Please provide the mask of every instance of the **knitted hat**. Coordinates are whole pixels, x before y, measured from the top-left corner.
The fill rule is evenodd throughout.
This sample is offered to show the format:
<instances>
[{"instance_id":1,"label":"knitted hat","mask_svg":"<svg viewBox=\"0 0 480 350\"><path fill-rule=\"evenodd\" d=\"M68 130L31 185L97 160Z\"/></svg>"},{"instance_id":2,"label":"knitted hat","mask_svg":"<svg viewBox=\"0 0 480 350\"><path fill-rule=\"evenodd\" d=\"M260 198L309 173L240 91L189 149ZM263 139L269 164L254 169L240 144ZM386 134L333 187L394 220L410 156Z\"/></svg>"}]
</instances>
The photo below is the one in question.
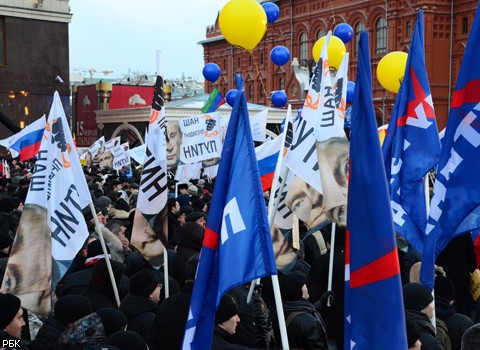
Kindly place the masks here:
<instances>
[{"instance_id":1,"label":"knitted hat","mask_svg":"<svg viewBox=\"0 0 480 350\"><path fill-rule=\"evenodd\" d=\"M110 198L106 196L101 196L97 199L96 204L96 205L102 209L104 208L106 209L110 204L111 206L112 202Z\"/></svg>"},{"instance_id":2,"label":"knitted hat","mask_svg":"<svg viewBox=\"0 0 480 350\"><path fill-rule=\"evenodd\" d=\"M203 212L193 212L189 214L185 217L186 222L194 222L200 218L206 218L206 214Z\"/></svg>"},{"instance_id":3,"label":"knitted hat","mask_svg":"<svg viewBox=\"0 0 480 350\"><path fill-rule=\"evenodd\" d=\"M202 187L202 189L205 184L205 180L201 179L199 179L197 183L197 187Z\"/></svg>"},{"instance_id":4,"label":"knitted hat","mask_svg":"<svg viewBox=\"0 0 480 350\"><path fill-rule=\"evenodd\" d=\"M131 331L118 331L107 338L106 344L114 346L120 350L129 350L133 349L138 350L148 350L148 347L145 341L138 333Z\"/></svg>"},{"instance_id":5,"label":"knitted hat","mask_svg":"<svg viewBox=\"0 0 480 350\"><path fill-rule=\"evenodd\" d=\"M283 276L280 280L280 285L281 295L284 300L288 300L292 301L301 299L303 294L302 289L303 285L307 283L308 276L302 272L298 271L294 271L287 274Z\"/></svg>"},{"instance_id":6,"label":"knitted hat","mask_svg":"<svg viewBox=\"0 0 480 350\"><path fill-rule=\"evenodd\" d=\"M54 310L54 317L61 323L66 326L89 314L93 312L90 302L88 298L82 295L66 295L59 298L55 305Z\"/></svg>"},{"instance_id":7,"label":"knitted hat","mask_svg":"<svg viewBox=\"0 0 480 350\"><path fill-rule=\"evenodd\" d=\"M107 337L112 334L120 330L124 329L127 323L126 317L123 312L118 309L112 308L102 308L95 312L99 315Z\"/></svg>"},{"instance_id":8,"label":"knitted hat","mask_svg":"<svg viewBox=\"0 0 480 350\"><path fill-rule=\"evenodd\" d=\"M91 242L90 242L87 248L87 258L89 258L94 257L99 255L103 255L104 253L102 249L100 240L95 240ZM107 252L110 253L110 250L107 244L106 246Z\"/></svg>"},{"instance_id":9,"label":"knitted hat","mask_svg":"<svg viewBox=\"0 0 480 350\"><path fill-rule=\"evenodd\" d=\"M177 198L177 200L181 207L185 206L189 206L190 200L190 196L187 194L180 194Z\"/></svg>"},{"instance_id":10,"label":"knitted hat","mask_svg":"<svg viewBox=\"0 0 480 350\"><path fill-rule=\"evenodd\" d=\"M412 282L414 283L408 283L403 286L403 292L404 308L417 311L421 311L430 304L433 300L432 295L428 289L420 283Z\"/></svg>"},{"instance_id":11,"label":"knitted hat","mask_svg":"<svg viewBox=\"0 0 480 350\"><path fill-rule=\"evenodd\" d=\"M190 185L188 188L188 194L191 195L197 195L198 191L198 188L194 185Z\"/></svg>"},{"instance_id":12,"label":"knitted hat","mask_svg":"<svg viewBox=\"0 0 480 350\"><path fill-rule=\"evenodd\" d=\"M178 184L177 187L178 190L183 189L188 189L188 184L186 183L180 183L182 184Z\"/></svg>"},{"instance_id":13,"label":"knitted hat","mask_svg":"<svg viewBox=\"0 0 480 350\"><path fill-rule=\"evenodd\" d=\"M0 231L0 249L3 249L8 247L12 244L13 240L9 233L4 231Z\"/></svg>"},{"instance_id":14,"label":"knitted hat","mask_svg":"<svg viewBox=\"0 0 480 350\"><path fill-rule=\"evenodd\" d=\"M157 287L159 285L160 281L156 273L150 270L141 270L130 277L129 282L130 280L130 294L136 296L140 296L149 297L152 293Z\"/></svg>"},{"instance_id":15,"label":"knitted hat","mask_svg":"<svg viewBox=\"0 0 480 350\"><path fill-rule=\"evenodd\" d=\"M225 294L222 298L220 302L219 306L216 312L215 319L215 324L220 324L228 320L234 316L238 314L238 306L234 298L228 294Z\"/></svg>"},{"instance_id":16,"label":"knitted hat","mask_svg":"<svg viewBox=\"0 0 480 350\"><path fill-rule=\"evenodd\" d=\"M406 325L407 339L408 349L412 348L419 338L420 336L420 332L418 328L414 322L408 319L406 319Z\"/></svg>"},{"instance_id":17,"label":"knitted hat","mask_svg":"<svg viewBox=\"0 0 480 350\"><path fill-rule=\"evenodd\" d=\"M9 293L3 294L0 293L0 330L4 330L11 322L15 317L21 306L21 301L18 297L14 295Z\"/></svg>"},{"instance_id":18,"label":"knitted hat","mask_svg":"<svg viewBox=\"0 0 480 350\"><path fill-rule=\"evenodd\" d=\"M478 323L472 326L466 330L462 337L461 344L461 349L464 350L475 350L480 349L480 324Z\"/></svg>"},{"instance_id":19,"label":"knitted hat","mask_svg":"<svg viewBox=\"0 0 480 350\"><path fill-rule=\"evenodd\" d=\"M442 276L439 276L435 277L435 287L434 285L435 295L438 297L451 301L455 299L455 287L453 283L449 278Z\"/></svg>"}]
</instances>

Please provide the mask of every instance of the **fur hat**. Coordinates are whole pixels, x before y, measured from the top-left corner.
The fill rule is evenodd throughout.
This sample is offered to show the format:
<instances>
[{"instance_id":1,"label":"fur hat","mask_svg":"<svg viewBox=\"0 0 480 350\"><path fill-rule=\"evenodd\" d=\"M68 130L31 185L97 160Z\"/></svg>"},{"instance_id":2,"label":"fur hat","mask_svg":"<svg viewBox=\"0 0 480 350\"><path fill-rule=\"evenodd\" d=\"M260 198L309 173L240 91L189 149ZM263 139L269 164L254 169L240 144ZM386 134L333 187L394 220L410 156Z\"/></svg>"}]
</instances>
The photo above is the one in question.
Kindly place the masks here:
<instances>
[{"instance_id":1,"label":"fur hat","mask_svg":"<svg viewBox=\"0 0 480 350\"><path fill-rule=\"evenodd\" d=\"M417 311L421 311L426 307L433 301L433 297L429 290L425 286L420 283L412 282L413 283L408 283L403 286L403 292L404 308Z\"/></svg>"},{"instance_id":2,"label":"fur hat","mask_svg":"<svg viewBox=\"0 0 480 350\"><path fill-rule=\"evenodd\" d=\"M198 191L198 188L194 185L190 185L188 188L188 194L191 195L197 195Z\"/></svg>"},{"instance_id":3,"label":"fur hat","mask_svg":"<svg viewBox=\"0 0 480 350\"><path fill-rule=\"evenodd\" d=\"M238 306L234 298L228 294L225 294L222 298L221 300L218 308L215 315L215 324L220 324L228 320L232 317L238 314Z\"/></svg>"},{"instance_id":4,"label":"fur hat","mask_svg":"<svg viewBox=\"0 0 480 350\"><path fill-rule=\"evenodd\" d=\"M93 312L90 302L88 298L82 295L66 295L59 298L55 304L54 311L54 317L61 323L66 326L89 314Z\"/></svg>"},{"instance_id":5,"label":"fur hat","mask_svg":"<svg viewBox=\"0 0 480 350\"><path fill-rule=\"evenodd\" d=\"M11 322L15 317L21 306L21 300L16 296L12 294L8 293L4 294L0 293L0 330L5 329Z\"/></svg>"},{"instance_id":6,"label":"fur hat","mask_svg":"<svg viewBox=\"0 0 480 350\"><path fill-rule=\"evenodd\" d=\"M281 294L283 299L292 301L301 299L303 294L302 289L303 285L307 283L308 276L302 272L298 271L294 271L286 274L280 280L280 286Z\"/></svg>"},{"instance_id":7,"label":"fur hat","mask_svg":"<svg viewBox=\"0 0 480 350\"><path fill-rule=\"evenodd\" d=\"M152 293L157 287L159 285L160 281L156 273L150 270L141 270L131 276L129 280L130 284L130 294L136 296L140 296L149 297Z\"/></svg>"}]
</instances>

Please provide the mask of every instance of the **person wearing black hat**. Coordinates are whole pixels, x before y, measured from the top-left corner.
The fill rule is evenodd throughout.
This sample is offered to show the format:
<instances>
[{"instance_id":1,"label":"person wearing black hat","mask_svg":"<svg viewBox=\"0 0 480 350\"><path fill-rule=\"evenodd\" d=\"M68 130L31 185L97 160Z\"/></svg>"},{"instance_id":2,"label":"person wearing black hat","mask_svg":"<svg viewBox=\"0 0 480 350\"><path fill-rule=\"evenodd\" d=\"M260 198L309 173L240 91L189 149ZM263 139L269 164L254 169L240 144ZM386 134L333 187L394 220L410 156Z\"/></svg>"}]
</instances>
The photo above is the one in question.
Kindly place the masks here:
<instances>
[{"instance_id":1,"label":"person wearing black hat","mask_svg":"<svg viewBox=\"0 0 480 350\"><path fill-rule=\"evenodd\" d=\"M465 333L462 338L461 345L461 349L464 350L476 350L480 349L480 324L478 323L469 328Z\"/></svg>"},{"instance_id":2,"label":"person wearing black hat","mask_svg":"<svg viewBox=\"0 0 480 350\"><path fill-rule=\"evenodd\" d=\"M442 276L437 276L435 279L435 303L436 317L443 321L447 328L451 343L452 350L461 350L461 339L466 330L474 324L470 318L462 314L456 312L455 308L453 305L455 298L455 287L453 283L449 278Z\"/></svg>"},{"instance_id":3,"label":"person wearing black hat","mask_svg":"<svg viewBox=\"0 0 480 350\"><path fill-rule=\"evenodd\" d=\"M124 313L127 318L127 328L132 331L136 332L149 344L151 344L153 324L160 297L160 293L162 285L156 273L150 270L142 270L132 275L129 280L130 284L130 293L125 297L120 306L120 310Z\"/></svg>"},{"instance_id":4,"label":"person wearing black hat","mask_svg":"<svg viewBox=\"0 0 480 350\"><path fill-rule=\"evenodd\" d=\"M433 317L434 306L433 301L433 297L429 290L420 283L412 282L413 283L408 283L403 286L403 295L404 307L406 311L406 319L412 321L418 328L420 332L420 341L422 344L422 349L442 350L440 343L436 338L436 333L431 321Z\"/></svg>"},{"instance_id":5,"label":"person wearing black hat","mask_svg":"<svg viewBox=\"0 0 480 350\"><path fill-rule=\"evenodd\" d=\"M185 222L194 222L203 227L204 228L206 228L206 214L203 212L194 211L186 216L185 220L187 221Z\"/></svg>"},{"instance_id":6,"label":"person wearing black hat","mask_svg":"<svg viewBox=\"0 0 480 350\"><path fill-rule=\"evenodd\" d=\"M238 306L234 298L228 294L224 294L222 298L215 315L215 324L212 345L212 349L249 349L238 344L234 344L231 337L235 334L237 326L240 321L238 314Z\"/></svg>"},{"instance_id":7,"label":"person wearing black hat","mask_svg":"<svg viewBox=\"0 0 480 350\"><path fill-rule=\"evenodd\" d=\"M53 312L48 317L40 329L33 343L33 350L62 350L58 341L62 333L67 329L70 324L87 315L93 312L89 301L86 297L79 295L68 295L58 299L58 300L55 304Z\"/></svg>"},{"instance_id":8,"label":"person wearing black hat","mask_svg":"<svg viewBox=\"0 0 480 350\"><path fill-rule=\"evenodd\" d=\"M406 322L407 342L408 350L420 350L422 345L419 338L420 338L420 332L414 322L411 321L407 319Z\"/></svg>"},{"instance_id":9,"label":"person wearing black hat","mask_svg":"<svg viewBox=\"0 0 480 350\"><path fill-rule=\"evenodd\" d=\"M115 346L116 349L121 350L133 350L131 349L140 350L148 350L149 348L143 338L138 334L133 331L129 330L127 331L119 331L111 335L107 338L106 345L110 345Z\"/></svg>"},{"instance_id":10,"label":"person wearing black hat","mask_svg":"<svg viewBox=\"0 0 480 350\"><path fill-rule=\"evenodd\" d=\"M25 324L23 317L23 310L21 307L21 300L13 294L8 293L4 294L0 293L0 343L3 349L7 350L12 349L18 349L16 350L26 349L26 342L21 339L22 328ZM4 345L4 341L11 341L11 343Z\"/></svg>"},{"instance_id":11,"label":"person wearing black hat","mask_svg":"<svg viewBox=\"0 0 480 350\"><path fill-rule=\"evenodd\" d=\"M180 242L177 248L177 253L174 259L173 266L173 275L181 287L185 284L186 276L186 264L189 258L194 255L199 254L202 246L205 231L203 227L194 222L188 222L179 229Z\"/></svg>"},{"instance_id":12,"label":"person wearing black hat","mask_svg":"<svg viewBox=\"0 0 480 350\"><path fill-rule=\"evenodd\" d=\"M306 285L308 276L299 270L285 274L280 280L280 287L286 321L286 325L290 348L301 349L327 349L327 335L323 319L313 305L308 300L308 289ZM280 339L278 324L278 319L274 315L274 322L276 334L276 340Z\"/></svg>"}]
</instances>

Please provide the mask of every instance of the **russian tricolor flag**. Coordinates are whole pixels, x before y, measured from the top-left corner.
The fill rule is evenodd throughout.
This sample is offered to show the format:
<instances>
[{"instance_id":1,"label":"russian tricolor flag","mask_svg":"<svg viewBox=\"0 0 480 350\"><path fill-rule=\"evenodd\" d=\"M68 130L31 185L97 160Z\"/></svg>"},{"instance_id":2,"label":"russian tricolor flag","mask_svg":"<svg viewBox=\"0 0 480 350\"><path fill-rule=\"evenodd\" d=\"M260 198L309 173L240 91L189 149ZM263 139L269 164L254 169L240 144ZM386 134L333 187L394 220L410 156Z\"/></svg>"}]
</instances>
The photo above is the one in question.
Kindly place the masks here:
<instances>
[{"instance_id":1,"label":"russian tricolor flag","mask_svg":"<svg viewBox=\"0 0 480 350\"><path fill-rule=\"evenodd\" d=\"M32 158L36 156L39 150L42 138L45 130L46 124L46 120L45 115L39 119L26 127L18 133L14 135L10 141L9 149L10 148L18 152L20 157L20 161L24 161Z\"/></svg>"},{"instance_id":2,"label":"russian tricolor flag","mask_svg":"<svg viewBox=\"0 0 480 350\"><path fill-rule=\"evenodd\" d=\"M279 153L283 146L281 134L274 139L270 140L259 146L254 149L256 154L261 180L262 188L264 192L270 190L272 186L273 178L277 162L279 155Z\"/></svg>"}]
</instances>

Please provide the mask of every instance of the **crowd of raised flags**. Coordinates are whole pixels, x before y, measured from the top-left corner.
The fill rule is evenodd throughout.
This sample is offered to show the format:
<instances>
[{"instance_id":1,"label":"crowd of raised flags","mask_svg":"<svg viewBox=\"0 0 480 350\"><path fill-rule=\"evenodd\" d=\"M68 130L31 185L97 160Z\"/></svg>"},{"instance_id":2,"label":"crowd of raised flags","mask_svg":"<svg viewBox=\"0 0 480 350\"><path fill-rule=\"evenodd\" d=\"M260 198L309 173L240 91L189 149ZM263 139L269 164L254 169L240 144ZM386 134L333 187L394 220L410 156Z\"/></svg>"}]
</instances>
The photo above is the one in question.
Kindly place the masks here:
<instances>
[{"instance_id":1,"label":"crowd of raised flags","mask_svg":"<svg viewBox=\"0 0 480 350\"><path fill-rule=\"evenodd\" d=\"M345 346L351 349L407 349L402 287L395 232L404 237L409 244L422 253L421 280L432 291L434 284L434 261L451 239L480 227L478 211L480 200L476 171L480 165L480 137L477 117L480 112L480 69L475 60L480 40L480 21L478 12L473 24L453 97L445 135L440 145L432 98L425 67L423 14L420 10L412 38L405 73L381 146L373 109L371 66L367 31L361 34L358 49L358 61L349 140L344 130L348 53L332 81L328 64L327 48L330 32L312 78L302 112L291 125L290 106L285 121L285 132L273 139L265 140L266 115L258 116L257 127L251 127L242 78L236 77L238 91L224 140L186 328L183 349L199 349L212 342L215 312L224 294L233 287L270 275L274 284L279 266L271 235L274 226L283 233L292 231L296 216L305 221L288 202L288 190L301 180L312 192L323 195L324 220L346 227L348 239L345 266ZM93 205L63 109L56 92L48 119L42 117L18 133L0 143L23 160L37 157L26 203L44 208L51 239L52 271L49 276L35 276L49 281L40 292L50 294L89 234L82 217L83 208ZM160 72L155 86L146 144L142 149L129 149L117 140L106 141L103 137L89 148L90 155L95 155L100 148L112 149L117 170L130 163L130 156L144 166L131 241L139 249L152 239L160 241L159 247L168 246L167 223L168 173L167 169L165 103L163 97L163 80ZM340 152L335 144L349 144L345 169L336 170L328 154ZM202 112L213 113L225 100L215 88ZM436 170L436 180L430 205L427 174ZM27 293L17 293L24 307L35 310ZM161 257L168 276L168 260L164 248L151 259ZM16 293L5 277L2 292ZM268 211L262 194L271 190ZM9 177L8 164L2 161L2 173ZM254 141L266 141L254 149ZM165 282L168 298L168 278ZM283 348L287 341L282 337Z\"/></svg>"}]
</instances>

